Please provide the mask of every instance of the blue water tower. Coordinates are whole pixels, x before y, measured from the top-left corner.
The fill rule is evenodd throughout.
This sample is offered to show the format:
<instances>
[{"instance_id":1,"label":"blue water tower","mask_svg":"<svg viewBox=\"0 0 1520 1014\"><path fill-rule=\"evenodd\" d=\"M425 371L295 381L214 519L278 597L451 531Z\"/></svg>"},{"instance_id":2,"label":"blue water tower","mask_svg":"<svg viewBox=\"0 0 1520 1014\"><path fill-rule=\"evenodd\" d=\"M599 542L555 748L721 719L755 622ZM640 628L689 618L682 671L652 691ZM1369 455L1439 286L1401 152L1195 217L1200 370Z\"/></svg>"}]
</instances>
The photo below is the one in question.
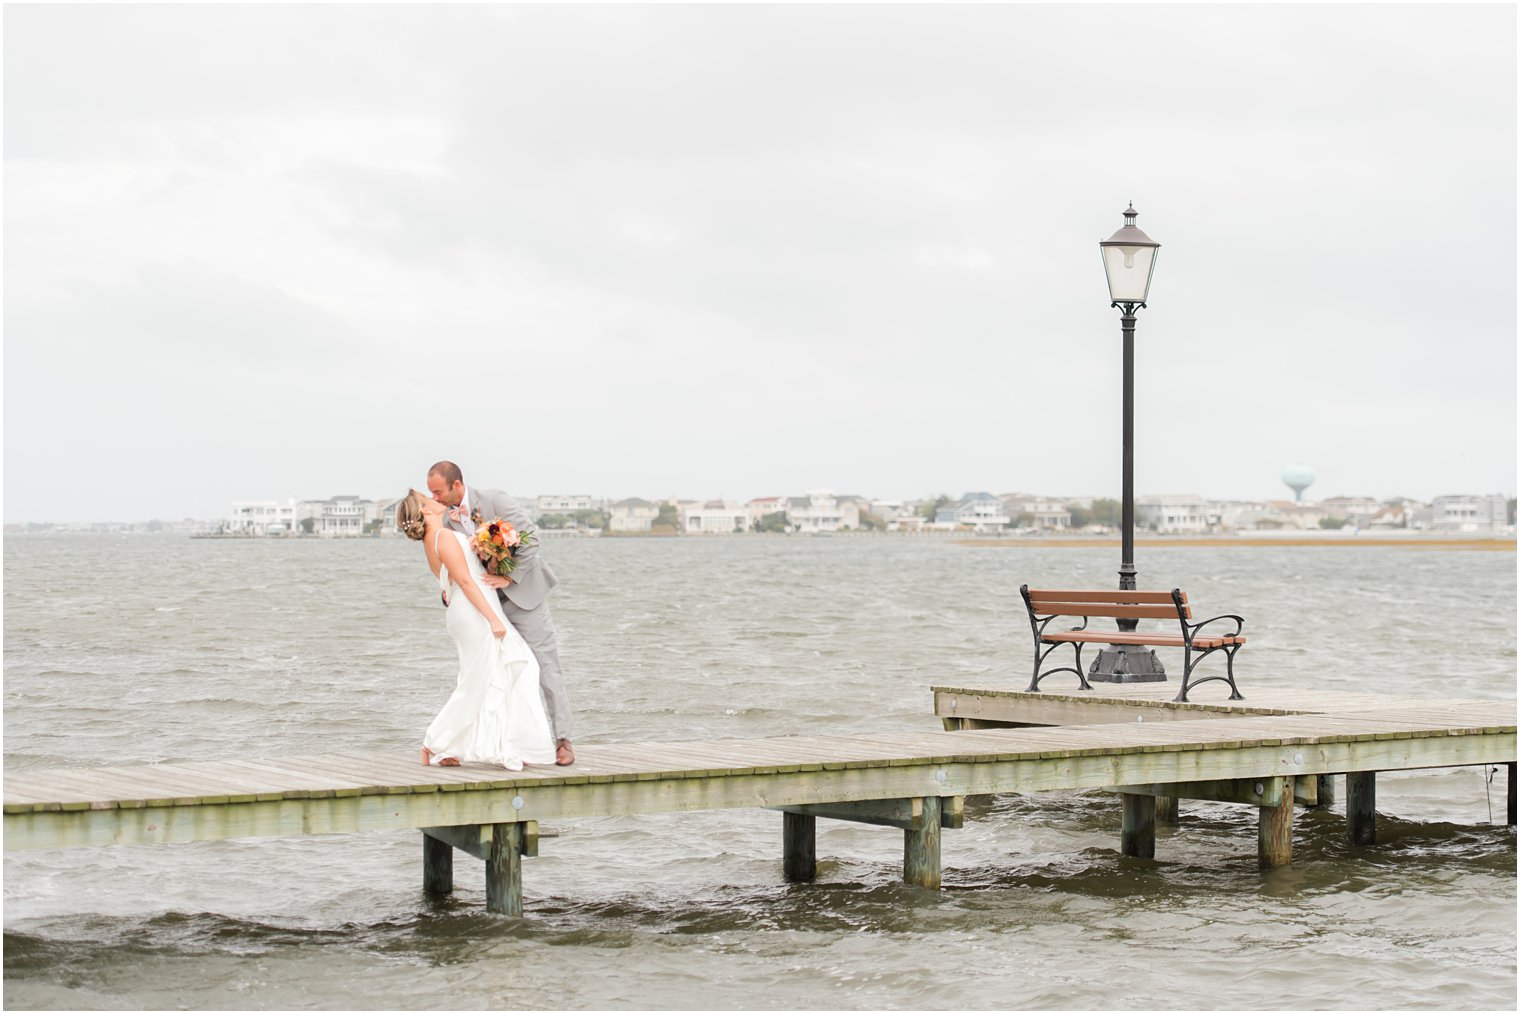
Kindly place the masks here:
<instances>
[{"instance_id":1,"label":"blue water tower","mask_svg":"<svg viewBox=\"0 0 1520 1014\"><path fill-rule=\"evenodd\" d=\"M1316 476L1314 470L1306 465L1291 465L1284 469L1281 477L1283 482L1293 490L1295 495L1295 502L1302 502L1302 492L1315 482Z\"/></svg>"}]
</instances>

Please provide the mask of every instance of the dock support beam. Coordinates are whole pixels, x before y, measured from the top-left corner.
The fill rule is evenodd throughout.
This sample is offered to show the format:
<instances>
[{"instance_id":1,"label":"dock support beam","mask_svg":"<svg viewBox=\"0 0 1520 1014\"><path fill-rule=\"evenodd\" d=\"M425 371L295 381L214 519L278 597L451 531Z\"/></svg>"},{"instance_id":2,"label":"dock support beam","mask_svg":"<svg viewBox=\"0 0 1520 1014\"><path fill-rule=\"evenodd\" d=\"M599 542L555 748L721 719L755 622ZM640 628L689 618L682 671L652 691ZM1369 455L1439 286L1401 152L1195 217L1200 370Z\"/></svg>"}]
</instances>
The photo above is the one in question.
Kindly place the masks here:
<instances>
[{"instance_id":1,"label":"dock support beam","mask_svg":"<svg viewBox=\"0 0 1520 1014\"><path fill-rule=\"evenodd\" d=\"M1155 821L1158 826L1166 826L1175 827L1180 825L1179 798L1175 796L1158 795L1153 797L1155 801Z\"/></svg>"},{"instance_id":2,"label":"dock support beam","mask_svg":"<svg viewBox=\"0 0 1520 1014\"><path fill-rule=\"evenodd\" d=\"M941 886L941 799L936 796L922 797L922 820L919 827L904 830L904 855L903 878L906 883L937 891Z\"/></svg>"},{"instance_id":3,"label":"dock support beam","mask_svg":"<svg viewBox=\"0 0 1520 1014\"><path fill-rule=\"evenodd\" d=\"M1315 807L1324 808L1333 805L1335 801L1335 790L1334 775L1324 774L1316 776L1316 800Z\"/></svg>"},{"instance_id":4,"label":"dock support beam","mask_svg":"<svg viewBox=\"0 0 1520 1014\"><path fill-rule=\"evenodd\" d=\"M783 865L785 880L792 882L812 882L816 876L816 816L783 811Z\"/></svg>"},{"instance_id":5,"label":"dock support beam","mask_svg":"<svg viewBox=\"0 0 1520 1014\"><path fill-rule=\"evenodd\" d=\"M1292 830L1294 810L1293 776L1286 776L1279 802L1274 806L1259 807L1258 844L1258 865L1262 870L1291 863L1292 849Z\"/></svg>"},{"instance_id":6,"label":"dock support beam","mask_svg":"<svg viewBox=\"0 0 1520 1014\"><path fill-rule=\"evenodd\" d=\"M1375 843L1375 792L1376 772L1347 772L1346 777L1346 808L1348 841L1355 845L1370 845Z\"/></svg>"},{"instance_id":7,"label":"dock support beam","mask_svg":"<svg viewBox=\"0 0 1520 1014\"><path fill-rule=\"evenodd\" d=\"M1153 795L1134 793L1122 793L1121 852L1127 856L1150 859L1155 856L1155 833L1157 797Z\"/></svg>"},{"instance_id":8,"label":"dock support beam","mask_svg":"<svg viewBox=\"0 0 1520 1014\"><path fill-rule=\"evenodd\" d=\"M1507 825L1516 827L1517 821L1517 762L1511 762L1506 765L1507 769Z\"/></svg>"},{"instance_id":9,"label":"dock support beam","mask_svg":"<svg viewBox=\"0 0 1520 1014\"><path fill-rule=\"evenodd\" d=\"M440 895L453 893L453 846L423 832L423 888L426 893Z\"/></svg>"},{"instance_id":10,"label":"dock support beam","mask_svg":"<svg viewBox=\"0 0 1520 1014\"><path fill-rule=\"evenodd\" d=\"M489 852L486 861L486 877L487 911L496 914L511 916L523 915L522 880L522 852L524 845L523 826L519 823L492 824Z\"/></svg>"}]
</instances>

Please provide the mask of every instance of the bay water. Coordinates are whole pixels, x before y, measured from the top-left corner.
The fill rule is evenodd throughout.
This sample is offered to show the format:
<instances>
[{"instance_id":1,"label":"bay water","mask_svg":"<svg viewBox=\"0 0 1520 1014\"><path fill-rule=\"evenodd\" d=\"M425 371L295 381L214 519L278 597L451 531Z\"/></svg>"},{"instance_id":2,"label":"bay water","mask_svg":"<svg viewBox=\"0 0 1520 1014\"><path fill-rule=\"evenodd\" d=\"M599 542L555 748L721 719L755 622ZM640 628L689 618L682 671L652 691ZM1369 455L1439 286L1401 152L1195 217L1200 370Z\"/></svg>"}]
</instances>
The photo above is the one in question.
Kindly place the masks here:
<instances>
[{"instance_id":1,"label":"bay water","mask_svg":"<svg viewBox=\"0 0 1520 1014\"><path fill-rule=\"evenodd\" d=\"M1344 842L1343 804L1297 815L1292 867L1258 871L1254 809L1184 801L1181 826L1159 829L1155 861L1120 856L1118 800L1103 791L969 799L965 828L944 833L944 890L932 893L901 885L902 834L892 829L819 821L817 883L782 881L780 814L747 810L575 820L547 826L539 857L525 860L525 918L487 916L481 863L457 854L455 894L439 900L423 895L417 831L4 854L4 1000L7 1008L826 1009L1514 1009L1516 998L1516 832L1504 823L1505 774L1463 768L1379 776L1377 846L1355 849ZM401 539L200 540L167 535L18 534L4 545L4 760L6 770L378 750L414 757L422 730L452 689L454 654L419 546ZM1110 587L1119 551L1086 545L975 547L936 537L762 537L548 540L543 551L562 581L552 600L582 744L935 730L930 684L1025 686L1032 646L1017 586ZM1515 552L1373 547L1140 546L1140 587L1184 587L1205 614L1244 613L1250 642L1236 661L1242 690L1295 686L1513 700L1516 671Z\"/></svg>"}]
</instances>

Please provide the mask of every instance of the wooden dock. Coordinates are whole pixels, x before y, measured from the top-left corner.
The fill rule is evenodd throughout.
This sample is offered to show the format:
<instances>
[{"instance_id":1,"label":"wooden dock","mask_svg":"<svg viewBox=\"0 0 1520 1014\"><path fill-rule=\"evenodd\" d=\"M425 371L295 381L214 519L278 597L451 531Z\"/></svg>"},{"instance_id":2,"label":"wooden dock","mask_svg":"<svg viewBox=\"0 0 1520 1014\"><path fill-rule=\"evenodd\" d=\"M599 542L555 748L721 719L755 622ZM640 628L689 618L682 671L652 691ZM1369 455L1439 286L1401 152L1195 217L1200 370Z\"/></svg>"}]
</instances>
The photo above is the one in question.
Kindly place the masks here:
<instances>
[{"instance_id":1,"label":"wooden dock","mask_svg":"<svg viewBox=\"0 0 1520 1014\"><path fill-rule=\"evenodd\" d=\"M409 751L6 773L3 794L5 849L37 849L407 829L423 831L423 880L429 892L451 891L455 848L486 862L487 908L510 915L522 912L522 857L536 855L540 820L734 808L782 810L783 871L789 880L813 879L817 817L857 821L904 831L904 880L933 889L940 885L941 829L961 826L965 795L1109 788L1121 793L1124 818L1120 844L1127 855L1153 855L1155 821L1177 797L1222 800L1257 806L1262 814L1257 851L1264 866L1290 861L1293 802L1323 805L1332 775L1347 775L1348 835L1360 844L1373 841L1376 772L1419 768L1507 764L1510 825L1515 822L1516 721L1513 701L1443 701L1306 691L1252 692L1248 701L1171 704L1169 684L1137 684L1085 692L1029 694L1003 688L934 687L935 707L947 730L875 735L578 746L573 768L533 767L517 773L480 766L424 768Z\"/></svg>"}]
</instances>

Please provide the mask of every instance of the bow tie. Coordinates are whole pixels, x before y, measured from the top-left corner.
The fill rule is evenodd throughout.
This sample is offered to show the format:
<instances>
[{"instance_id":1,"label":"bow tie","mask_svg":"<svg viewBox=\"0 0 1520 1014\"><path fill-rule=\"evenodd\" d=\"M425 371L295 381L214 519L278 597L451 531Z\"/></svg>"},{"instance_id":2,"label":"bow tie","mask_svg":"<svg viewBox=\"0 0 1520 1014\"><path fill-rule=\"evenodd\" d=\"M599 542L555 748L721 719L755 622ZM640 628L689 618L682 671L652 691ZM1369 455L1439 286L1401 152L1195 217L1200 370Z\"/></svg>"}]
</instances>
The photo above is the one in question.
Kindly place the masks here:
<instances>
[{"instance_id":1,"label":"bow tie","mask_svg":"<svg viewBox=\"0 0 1520 1014\"><path fill-rule=\"evenodd\" d=\"M452 522L462 524L467 524L470 520L469 514L461 507L456 507L449 510L449 516Z\"/></svg>"}]
</instances>

